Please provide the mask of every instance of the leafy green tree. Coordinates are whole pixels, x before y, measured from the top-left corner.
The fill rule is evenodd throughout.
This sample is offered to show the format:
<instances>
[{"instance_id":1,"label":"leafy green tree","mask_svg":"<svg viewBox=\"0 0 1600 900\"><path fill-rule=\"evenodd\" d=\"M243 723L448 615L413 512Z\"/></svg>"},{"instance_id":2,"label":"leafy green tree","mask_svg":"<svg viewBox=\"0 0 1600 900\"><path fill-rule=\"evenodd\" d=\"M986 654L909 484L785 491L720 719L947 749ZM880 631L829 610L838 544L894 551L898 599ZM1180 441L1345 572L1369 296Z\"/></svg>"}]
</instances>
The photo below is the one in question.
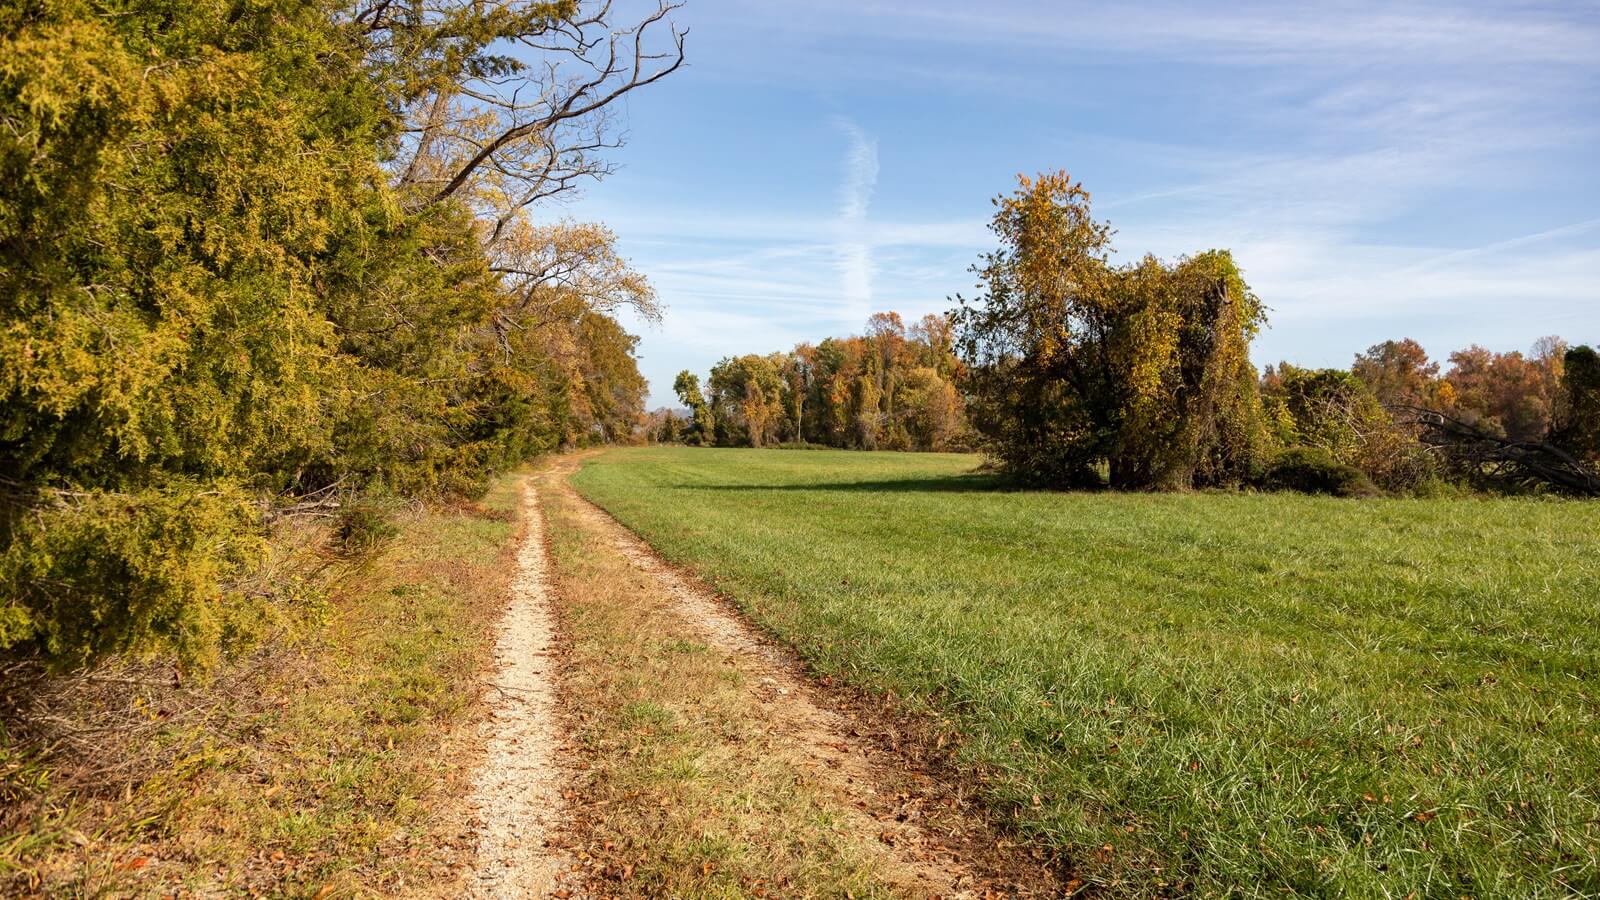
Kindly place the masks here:
<instances>
[{"instance_id":1,"label":"leafy green tree","mask_svg":"<svg viewBox=\"0 0 1600 900\"><path fill-rule=\"evenodd\" d=\"M1551 437L1555 443L1594 467L1600 467L1600 353L1588 346L1578 346L1566 350L1556 418Z\"/></svg>"},{"instance_id":2,"label":"leafy green tree","mask_svg":"<svg viewBox=\"0 0 1600 900\"><path fill-rule=\"evenodd\" d=\"M1272 413L1269 417L1285 426L1276 437L1286 446L1300 445L1320 448L1329 452L1339 461L1347 464L1355 461L1366 438L1373 430L1387 426L1391 420L1366 382L1349 371L1334 369L1306 369L1284 362L1263 379L1265 402Z\"/></svg>"},{"instance_id":3,"label":"leafy green tree","mask_svg":"<svg viewBox=\"0 0 1600 900\"><path fill-rule=\"evenodd\" d=\"M709 385L711 393L710 403L715 419L718 445L761 447L777 442L779 424L783 414L785 382L781 374L782 355L761 356L752 354L726 358L712 369Z\"/></svg>"},{"instance_id":4,"label":"leafy green tree","mask_svg":"<svg viewBox=\"0 0 1600 900\"><path fill-rule=\"evenodd\" d=\"M895 405L900 417L899 424L907 435L910 449L943 451L964 449L967 445L961 399L954 383L941 376L939 370L929 365L908 369L897 384L898 398Z\"/></svg>"},{"instance_id":5,"label":"leafy green tree","mask_svg":"<svg viewBox=\"0 0 1600 900\"><path fill-rule=\"evenodd\" d=\"M698 376L684 369L679 373L674 382L674 390L680 401L691 411L691 421L685 433L687 442L704 446L712 444L715 440L715 421L713 411L703 395Z\"/></svg>"}]
</instances>

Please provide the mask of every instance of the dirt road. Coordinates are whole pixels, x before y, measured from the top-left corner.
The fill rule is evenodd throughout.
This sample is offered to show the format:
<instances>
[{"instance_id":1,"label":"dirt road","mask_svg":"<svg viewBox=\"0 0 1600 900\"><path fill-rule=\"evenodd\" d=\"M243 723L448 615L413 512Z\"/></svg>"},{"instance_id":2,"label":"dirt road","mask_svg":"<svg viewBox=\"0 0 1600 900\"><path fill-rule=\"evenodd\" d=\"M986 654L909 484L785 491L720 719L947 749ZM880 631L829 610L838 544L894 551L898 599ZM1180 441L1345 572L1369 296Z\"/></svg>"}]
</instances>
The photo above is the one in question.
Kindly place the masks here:
<instances>
[{"instance_id":1,"label":"dirt road","mask_svg":"<svg viewBox=\"0 0 1600 900\"><path fill-rule=\"evenodd\" d=\"M733 833L789 835L800 845L845 844L838 852L853 872L864 872L872 895L951 898L1057 895L1056 883L1047 865L1007 845L971 806L969 786L940 785L917 760L900 756L894 742L877 740L880 723L863 716L805 673L792 653L759 633L724 601L661 559L652 549L566 483L580 461L568 458L529 481L524 502L526 529L515 595L503 625L488 756L476 788L482 821L473 888L479 897L576 897L606 878L605 892L642 890L628 883L635 866L675 845L672 836L618 830L615 794L600 802L610 818L601 824L576 812L587 802L576 769L595 777L628 778L643 771L634 751L612 750L628 737L628 728L589 740L584 751L563 751L563 727L574 732L601 715L611 695L590 692L575 712L553 665L558 619L575 628L562 611L584 621L586 601L615 614L620 605L637 604L637 618L623 617L619 632L648 647L636 632L649 629L711 648L718 658L718 681L743 685L715 728L697 697L709 684L656 685L653 703L688 710L686 722L702 718L703 733L740 734L718 748L718 783L696 785L701 798L735 794L754 783L801 785L814 808L820 808L818 831L794 835L795 821L751 822L748 817L777 814L759 804L736 814ZM548 556L540 494L569 549L559 573ZM602 685L642 677L639 657L611 672L585 673ZM565 568L605 561L604 579L585 581ZM609 866L603 858L614 840L636 855ZM814 885L781 885L774 895L816 896ZM604 849L576 861L559 847L595 847ZM683 825L691 842L712 826L702 821ZM604 656L573 657L603 667ZM609 828L603 841L583 832ZM569 672L572 690L586 676ZM673 883L694 894L694 880ZM650 829L672 818L656 816ZM562 759L563 752L591 758Z\"/></svg>"}]
</instances>

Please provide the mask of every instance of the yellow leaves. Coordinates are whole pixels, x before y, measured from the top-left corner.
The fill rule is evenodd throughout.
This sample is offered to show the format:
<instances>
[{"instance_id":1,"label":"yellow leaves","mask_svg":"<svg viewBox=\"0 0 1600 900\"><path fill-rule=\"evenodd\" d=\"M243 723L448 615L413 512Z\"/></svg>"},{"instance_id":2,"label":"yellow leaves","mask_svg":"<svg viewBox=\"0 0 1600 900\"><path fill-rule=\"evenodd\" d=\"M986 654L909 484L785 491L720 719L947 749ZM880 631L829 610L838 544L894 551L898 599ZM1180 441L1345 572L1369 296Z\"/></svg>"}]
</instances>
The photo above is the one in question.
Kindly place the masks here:
<instances>
[{"instance_id":1,"label":"yellow leaves","mask_svg":"<svg viewBox=\"0 0 1600 900\"><path fill-rule=\"evenodd\" d=\"M626 308L648 321L659 321L662 312L652 285L616 252L616 235L602 224L565 221L544 225L535 224L520 214L493 236L489 248L492 269L501 277L503 286L523 312L547 309L567 298L592 311L609 314Z\"/></svg>"},{"instance_id":2,"label":"yellow leaves","mask_svg":"<svg viewBox=\"0 0 1600 900\"><path fill-rule=\"evenodd\" d=\"M124 112L135 96L134 64L103 22L92 18L70 22L42 24L25 29L9 40L0 43L0 74L13 85L22 107L44 127L17 135L38 142L49 138L52 131L69 126L75 118L91 110L95 116Z\"/></svg>"}]
</instances>

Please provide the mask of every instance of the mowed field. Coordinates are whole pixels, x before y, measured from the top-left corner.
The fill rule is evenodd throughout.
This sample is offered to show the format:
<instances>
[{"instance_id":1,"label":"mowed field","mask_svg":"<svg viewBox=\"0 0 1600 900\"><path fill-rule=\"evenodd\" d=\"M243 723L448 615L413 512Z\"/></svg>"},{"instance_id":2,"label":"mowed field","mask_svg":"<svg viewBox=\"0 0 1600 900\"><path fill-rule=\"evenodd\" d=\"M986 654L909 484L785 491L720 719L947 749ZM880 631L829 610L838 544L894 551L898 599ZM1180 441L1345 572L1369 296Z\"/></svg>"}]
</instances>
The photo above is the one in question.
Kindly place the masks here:
<instances>
[{"instance_id":1,"label":"mowed field","mask_svg":"<svg viewBox=\"0 0 1600 900\"><path fill-rule=\"evenodd\" d=\"M1006 491L965 455L654 448L603 453L573 477L576 487L675 560L734 598L754 620L797 649L820 672L899 697L960 733L960 759L983 775L986 796L1026 839L1062 852L1074 877L1112 894L1481 896L1600 895L1600 504L1543 500L1349 500L1266 494L1135 495Z\"/></svg>"}]
</instances>

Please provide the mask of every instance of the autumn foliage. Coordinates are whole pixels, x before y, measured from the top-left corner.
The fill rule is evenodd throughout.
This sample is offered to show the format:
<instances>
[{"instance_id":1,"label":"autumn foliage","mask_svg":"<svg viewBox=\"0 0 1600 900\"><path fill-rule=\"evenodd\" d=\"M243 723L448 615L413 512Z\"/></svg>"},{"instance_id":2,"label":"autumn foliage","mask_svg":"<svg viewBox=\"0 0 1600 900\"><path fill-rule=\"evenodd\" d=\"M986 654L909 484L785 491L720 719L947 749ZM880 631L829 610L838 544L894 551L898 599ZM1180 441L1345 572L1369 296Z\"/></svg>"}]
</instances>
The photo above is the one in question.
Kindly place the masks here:
<instances>
[{"instance_id":1,"label":"autumn foliage","mask_svg":"<svg viewBox=\"0 0 1600 900\"><path fill-rule=\"evenodd\" d=\"M1088 191L1061 172L1021 178L1017 191L997 198L991 228L1001 245L973 266L981 292L945 316L927 316L908 328L895 312L872 315L863 335L800 345L787 354L729 356L713 367L704 392L698 375L683 371L674 386L689 418L662 411L651 426L657 441L754 447L806 444L858 449L982 449L1018 481L1051 487L1171 490L1212 487L1280 488L1350 496L1431 491L1444 485L1568 491L1590 479L1600 433L1595 356L1588 348L1569 349L1558 337L1541 338L1528 354L1472 347L1450 354L1446 369L1412 339L1384 341L1357 355L1349 369L1310 369L1283 362L1256 373L1249 349L1267 316L1228 251L1210 250L1167 263L1150 256L1131 264L1113 264L1110 226L1093 218ZM1552 481L1529 456L1504 459L1500 443L1551 456L1566 474ZM1475 434L1470 448L1426 423L1447 420Z\"/></svg>"},{"instance_id":2,"label":"autumn foliage","mask_svg":"<svg viewBox=\"0 0 1600 900\"><path fill-rule=\"evenodd\" d=\"M789 352L724 358L710 371L708 396L702 395L698 375L681 372L675 386L681 403L690 411L691 421L674 434L686 443L760 447L800 443L854 449L957 450L970 448L973 439L958 384L963 365L954 352L952 327L946 317L931 314L907 327L896 312L873 314L863 335L801 344Z\"/></svg>"},{"instance_id":3,"label":"autumn foliage","mask_svg":"<svg viewBox=\"0 0 1600 900\"><path fill-rule=\"evenodd\" d=\"M629 337L611 316L621 306L654 315L652 290L618 255L609 230L575 223L533 224L526 210L579 176L602 172L603 120L595 104L630 76L612 71L591 82L562 75L596 45L586 32L613 27L573 2L507 6L446 1L402 16L398 5L300 2L107 4L91 0L33 0L0 8L0 478L0 650L36 653L65 666L110 653L174 652L191 661L210 657L265 598L239 587L261 553L266 523L280 516L357 507L361 494L477 494L491 474L542 450L631 436L644 395ZM573 100L557 112L496 96L494 86L554 78L533 97ZM519 38L553 48L558 66L529 68L496 49Z\"/></svg>"},{"instance_id":4,"label":"autumn foliage","mask_svg":"<svg viewBox=\"0 0 1600 900\"><path fill-rule=\"evenodd\" d=\"M998 198L991 227L1001 244L974 267L983 293L962 302L953 319L966 366L974 421L988 448L1011 473L1030 482L1058 486L1090 486L1108 481L1114 488L1179 488L1242 483L1263 461L1268 446L1248 344L1264 320L1264 310L1226 251L1209 251L1168 264L1149 256L1132 266L1111 264L1111 227L1092 218L1088 191L1061 171L1021 180L1015 193Z\"/></svg>"}]
</instances>

